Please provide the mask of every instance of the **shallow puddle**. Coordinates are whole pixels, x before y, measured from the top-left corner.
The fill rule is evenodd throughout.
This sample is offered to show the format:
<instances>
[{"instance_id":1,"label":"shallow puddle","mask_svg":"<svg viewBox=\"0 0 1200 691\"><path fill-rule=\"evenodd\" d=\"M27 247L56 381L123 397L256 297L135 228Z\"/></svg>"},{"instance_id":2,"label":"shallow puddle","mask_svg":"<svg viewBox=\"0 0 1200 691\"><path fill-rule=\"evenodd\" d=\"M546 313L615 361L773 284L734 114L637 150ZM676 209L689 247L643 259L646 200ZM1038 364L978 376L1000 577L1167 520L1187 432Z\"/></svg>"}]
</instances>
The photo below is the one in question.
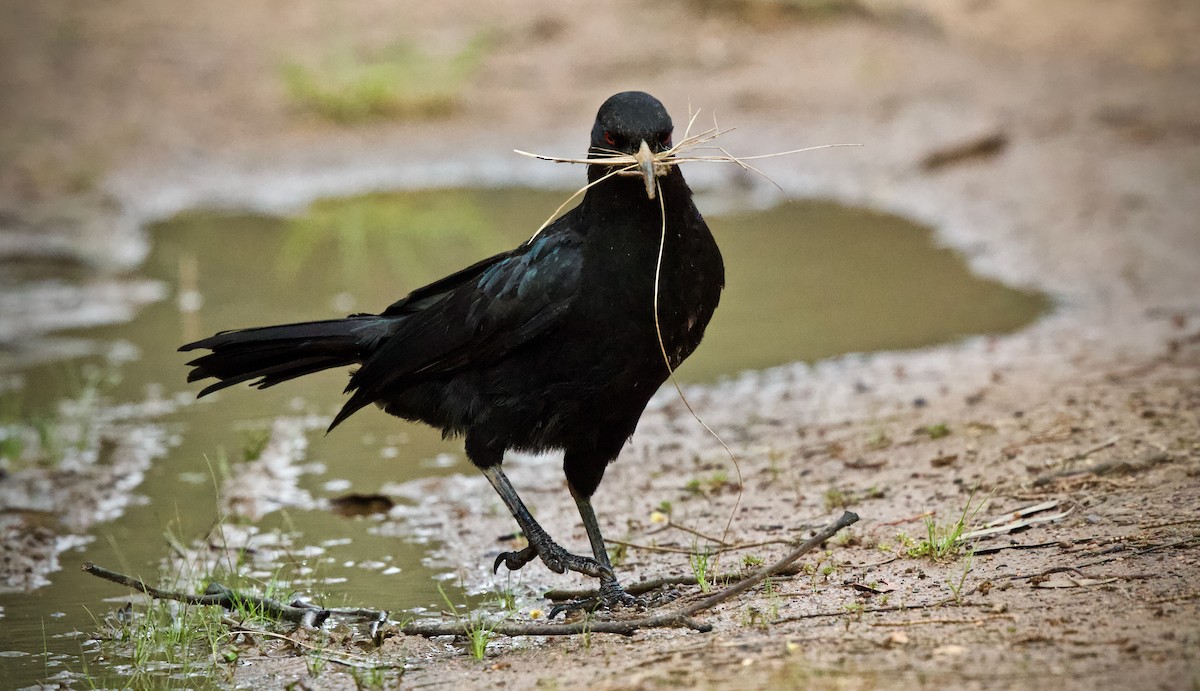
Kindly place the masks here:
<instances>
[{"instance_id":1,"label":"shallow puddle","mask_svg":"<svg viewBox=\"0 0 1200 691\"><path fill-rule=\"evenodd\" d=\"M524 240L564 198L562 193L512 189L439 191L369 196L315 204L303 217L289 219L241 214L191 213L153 227L154 250L142 273L169 285L172 298L144 309L131 324L85 330L77 336L133 344L138 356L120 368L120 381L107 393L114 402L142 401L150 390L166 397L200 388L185 383L187 357L174 351L179 344L225 329L279 322L331 318L358 311L378 311L414 287ZM806 202L709 219L727 262L727 288L703 346L678 372L684 381L707 382L745 370L854 352L918 347L976 334L1009 332L1030 323L1049 306L1046 299L973 276L960 256L936 246L929 230L895 217L826 203ZM328 417L340 404L345 372L326 372L264 391L228 390L164 417L176 444L152 467L136 492L149 500L94 530L91 545L63 554L64 569L53 575L51 585L29 594L0 596L3 614L0 674L20 687L69 668L82 673L81 640L66 633L95 629L90 612L102 617L128 598L121 588L78 572L75 563L87 560L158 580L160 562L170 552L164 532L188 542L205 534L219 518L214 480L221 454L235 461L277 415L314 413ZM311 560L316 588L330 594L331 604L353 603L395 611L439 605L438 574L423 564L425 547L371 534L372 518L293 509L271 515L261 527L287 532L302 545L324 546ZM468 470L458 442L443 442L435 431L401 422L368 408L327 437L311 432L304 463L321 464L298 482L313 497L333 498L353 493L371 496L386 483ZM46 409L72 388L63 365L27 371L23 411ZM61 657L47 664L45 651ZM507 531L507 523L486 528Z\"/></svg>"}]
</instances>

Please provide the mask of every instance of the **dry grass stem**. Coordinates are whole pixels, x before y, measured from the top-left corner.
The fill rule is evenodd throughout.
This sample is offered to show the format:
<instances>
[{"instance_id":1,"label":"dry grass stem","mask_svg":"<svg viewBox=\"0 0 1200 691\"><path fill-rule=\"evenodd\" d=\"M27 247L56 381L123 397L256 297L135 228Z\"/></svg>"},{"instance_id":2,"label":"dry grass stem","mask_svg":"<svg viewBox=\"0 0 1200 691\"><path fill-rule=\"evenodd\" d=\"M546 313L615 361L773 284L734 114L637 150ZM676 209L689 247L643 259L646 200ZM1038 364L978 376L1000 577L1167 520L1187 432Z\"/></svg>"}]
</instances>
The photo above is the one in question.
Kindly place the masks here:
<instances>
[{"instance_id":1,"label":"dry grass stem","mask_svg":"<svg viewBox=\"0 0 1200 691\"><path fill-rule=\"evenodd\" d=\"M698 415L682 391L664 343L659 316L659 297L661 290L661 271L667 236L667 219L661 185L656 179L667 174L672 166L690 162L719 162L732 163L747 171L759 174L782 191L781 187L762 171L746 162L818 150L859 144L828 144L752 156L735 156L722 147L709 143L735 129L720 129L714 114L713 127L693 135L691 131L700 111L689 112L689 119L682 140L663 151L652 154L644 144L638 154L629 154L614 150L593 148L588 158L557 157L515 149L515 153L540 160L562 163L605 166L612 168L605 175L581 187L559 206L531 237L535 238L559 216L565 207L587 190L615 175L640 176L652 170L653 180L646 180L648 196L659 201L662 222L660 240L654 275L653 308L656 337L671 382L689 413L722 447L733 463L737 477L738 492L718 544L726 546L734 517L741 503L743 491L742 473L737 456L718 434ZM715 154L695 155L702 151L715 151Z\"/></svg>"},{"instance_id":2,"label":"dry grass stem","mask_svg":"<svg viewBox=\"0 0 1200 691\"><path fill-rule=\"evenodd\" d=\"M675 370L667 353L661 329L659 306L662 261L664 256L667 233L667 219L661 187L656 180L655 185L658 189L658 197L660 206L661 224L660 242L656 262L653 292L653 310L655 330L658 343L671 382L687 410L697 421L723 448L733 463L737 477L738 492L730 512L719 543L726 544L732 523L742 499L744 485L739 460L732 450L716 432L697 414L684 394L675 374ZM714 560L714 567L718 565L720 556L718 552Z\"/></svg>"},{"instance_id":3,"label":"dry grass stem","mask_svg":"<svg viewBox=\"0 0 1200 691\"><path fill-rule=\"evenodd\" d=\"M825 144L772 153L747 156L736 156L720 146L708 144L712 141L735 130L731 128L723 130L718 127L714 117L714 127L694 135L689 134L699 111L691 115L684 138L666 150L653 154L653 169L656 177L665 175L672 166L693 162L716 162L733 163L747 171L757 173L782 190L773 180L762 171L747 162L830 148L860 146L860 144ZM639 158L634 155L606 149L593 149L593 155L586 158L561 157L534 153L516 149L515 153L540 160L563 163L606 166L614 168L615 174L627 176L641 175ZM692 152L711 151L717 153L701 155Z\"/></svg>"}]
</instances>

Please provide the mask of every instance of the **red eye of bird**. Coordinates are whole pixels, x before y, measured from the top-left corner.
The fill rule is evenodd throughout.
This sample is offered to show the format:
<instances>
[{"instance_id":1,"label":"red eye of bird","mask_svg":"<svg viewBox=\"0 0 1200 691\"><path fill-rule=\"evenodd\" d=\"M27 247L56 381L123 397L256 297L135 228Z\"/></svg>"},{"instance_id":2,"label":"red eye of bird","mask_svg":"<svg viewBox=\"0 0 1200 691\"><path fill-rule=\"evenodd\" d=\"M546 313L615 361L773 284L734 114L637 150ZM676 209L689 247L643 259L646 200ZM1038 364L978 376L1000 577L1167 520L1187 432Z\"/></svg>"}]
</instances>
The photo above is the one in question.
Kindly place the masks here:
<instances>
[{"instance_id":1,"label":"red eye of bird","mask_svg":"<svg viewBox=\"0 0 1200 691\"><path fill-rule=\"evenodd\" d=\"M660 140L661 145L669 149L672 145L672 141L673 129L661 135Z\"/></svg>"},{"instance_id":2,"label":"red eye of bird","mask_svg":"<svg viewBox=\"0 0 1200 691\"><path fill-rule=\"evenodd\" d=\"M604 138L606 142L610 145L615 146L616 142L615 138L612 133L606 130L604 133Z\"/></svg>"}]
</instances>

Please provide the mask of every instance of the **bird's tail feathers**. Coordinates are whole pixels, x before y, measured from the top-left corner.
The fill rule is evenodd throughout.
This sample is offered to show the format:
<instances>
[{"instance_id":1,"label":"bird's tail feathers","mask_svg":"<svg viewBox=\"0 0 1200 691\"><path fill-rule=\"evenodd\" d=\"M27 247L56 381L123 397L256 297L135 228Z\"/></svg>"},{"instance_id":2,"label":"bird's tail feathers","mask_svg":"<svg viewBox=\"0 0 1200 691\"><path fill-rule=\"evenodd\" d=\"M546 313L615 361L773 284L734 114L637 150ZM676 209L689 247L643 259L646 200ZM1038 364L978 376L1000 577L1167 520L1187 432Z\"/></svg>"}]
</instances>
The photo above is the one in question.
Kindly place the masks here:
<instances>
[{"instance_id":1,"label":"bird's tail feathers","mask_svg":"<svg viewBox=\"0 0 1200 691\"><path fill-rule=\"evenodd\" d=\"M327 369L361 362L389 333L392 320L372 315L361 315L342 319L299 323L221 332L211 337L182 346L181 352L208 348L211 352L186 363L193 368L188 377L189 382L212 378L218 380L201 390L199 397L236 384L249 381L258 388L266 388L297 377Z\"/></svg>"}]
</instances>

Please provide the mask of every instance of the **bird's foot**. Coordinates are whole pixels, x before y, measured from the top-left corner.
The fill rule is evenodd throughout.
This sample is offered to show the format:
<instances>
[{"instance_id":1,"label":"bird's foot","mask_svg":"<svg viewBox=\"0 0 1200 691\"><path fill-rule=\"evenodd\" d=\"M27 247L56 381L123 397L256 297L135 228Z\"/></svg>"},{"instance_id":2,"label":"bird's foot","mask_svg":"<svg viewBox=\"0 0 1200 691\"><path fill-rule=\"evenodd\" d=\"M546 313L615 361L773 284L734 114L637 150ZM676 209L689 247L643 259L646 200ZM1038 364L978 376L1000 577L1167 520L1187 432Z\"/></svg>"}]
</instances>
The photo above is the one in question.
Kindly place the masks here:
<instances>
[{"instance_id":1,"label":"bird's foot","mask_svg":"<svg viewBox=\"0 0 1200 691\"><path fill-rule=\"evenodd\" d=\"M510 570L518 570L539 556L549 569L557 573L575 572L596 578L616 580L611 570L592 558L572 554L554 542L545 534L529 536L530 544L522 550L500 553L494 562L493 571L497 572L502 563Z\"/></svg>"},{"instance_id":2,"label":"bird's foot","mask_svg":"<svg viewBox=\"0 0 1200 691\"><path fill-rule=\"evenodd\" d=\"M554 619L559 613L564 613L605 611L624 608L637 608L642 609L646 606L642 600L626 592L615 579L603 581L596 596L554 605L547 618Z\"/></svg>"}]
</instances>

